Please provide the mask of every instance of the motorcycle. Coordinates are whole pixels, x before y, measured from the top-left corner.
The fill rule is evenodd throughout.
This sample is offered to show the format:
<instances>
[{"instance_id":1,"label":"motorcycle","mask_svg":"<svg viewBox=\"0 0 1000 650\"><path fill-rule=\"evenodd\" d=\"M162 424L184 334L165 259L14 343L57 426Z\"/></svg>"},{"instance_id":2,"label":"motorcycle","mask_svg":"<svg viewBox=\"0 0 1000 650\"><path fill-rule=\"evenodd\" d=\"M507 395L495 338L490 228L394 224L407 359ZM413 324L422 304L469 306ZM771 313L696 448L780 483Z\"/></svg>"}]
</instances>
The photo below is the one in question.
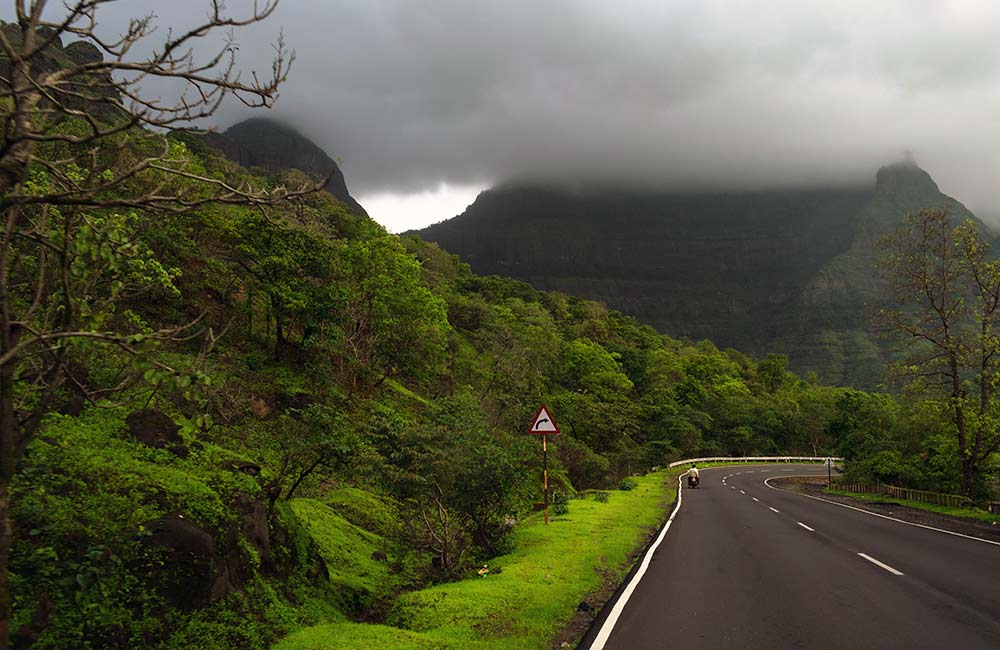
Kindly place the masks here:
<instances>
[{"instance_id":1,"label":"motorcycle","mask_svg":"<svg viewBox=\"0 0 1000 650\"><path fill-rule=\"evenodd\" d=\"M698 476L688 475L688 488L698 488L699 486L700 480Z\"/></svg>"}]
</instances>

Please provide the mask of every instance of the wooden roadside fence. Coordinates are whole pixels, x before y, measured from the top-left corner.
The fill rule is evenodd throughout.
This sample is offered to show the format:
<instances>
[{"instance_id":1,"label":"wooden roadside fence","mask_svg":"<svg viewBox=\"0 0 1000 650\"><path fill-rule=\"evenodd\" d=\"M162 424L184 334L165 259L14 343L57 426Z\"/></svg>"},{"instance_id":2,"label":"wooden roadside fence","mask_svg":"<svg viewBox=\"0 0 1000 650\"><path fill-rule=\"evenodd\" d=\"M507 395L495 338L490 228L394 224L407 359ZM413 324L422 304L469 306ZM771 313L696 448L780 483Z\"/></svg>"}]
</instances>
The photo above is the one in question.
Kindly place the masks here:
<instances>
[{"instance_id":1,"label":"wooden roadside fence","mask_svg":"<svg viewBox=\"0 0 1000 650\"><path fill-rule=\"evenodd\" d=\"M835 488L849 492L884 495L896 498L956 508L971 507L975 505L970 499L964 496L905 488L879 483L874 484L844 483L836 482Z\"/></svg>"}]
</instances>

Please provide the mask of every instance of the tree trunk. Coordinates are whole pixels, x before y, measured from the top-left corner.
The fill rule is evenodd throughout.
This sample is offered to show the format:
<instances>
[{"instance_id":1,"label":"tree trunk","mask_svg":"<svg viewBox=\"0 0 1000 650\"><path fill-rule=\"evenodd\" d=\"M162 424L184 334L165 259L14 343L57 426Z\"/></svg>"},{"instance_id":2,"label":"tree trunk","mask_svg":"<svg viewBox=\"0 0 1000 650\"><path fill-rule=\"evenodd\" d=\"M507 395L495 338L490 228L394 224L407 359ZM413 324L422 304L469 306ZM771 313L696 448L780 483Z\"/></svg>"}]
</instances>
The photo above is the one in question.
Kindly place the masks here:
<instances>
[{"instance_id":1,"label":"tree trunk","mask_svg":"<svg viewBox=\"0 0 1000 650\"><path fill-rule=\"evenodd\" d=\"M12 363L0 367L0 650L9 650L9 630L12 613L12 600L7 581L10 551L12 543L12 528L10 518L9 486L17 464L16 455L20 440L15 413L13 378L14 368ZM0 349L5 349L16 343L16 337L5 331Z\"/></svg>"},{"instance_id":2,"label":"tree trunk","mask_svg":"<svg viewBox=\"0 0 1000 650\"><path fill-rule=\"evenodd\" d=\"M7 581L10 552L12 541L12 527L10 519L10 506L8 492L9 484L7 478L3 476L0 480L0 650L9 650L9 640L10 624L12 613L12 600Z\"/></svg>"},{"instance_id":3,"label":"tree trunk","mask_svg":"<svg viewBox=\"0 0 1000 650\"><path fill-rule=\"evenodd\" d=\"M973 458L963 453L962 460L962 491L964 496L974 500L975 496L975 486L976 464Z\"/></svg>"},{"instance_id":4,"label":"tree trunk","mask_svg":"<svg viewBox=\"0 0 1000 650\"><path fill-rule=\"evenodd\" d=\"M286 343L281 316L282 306L282 301L276 296L272 295L270 302L274 315L276 333L275 344L273 356L275 361L281 360L281 353Z\"/></svg>"}]
</instances>

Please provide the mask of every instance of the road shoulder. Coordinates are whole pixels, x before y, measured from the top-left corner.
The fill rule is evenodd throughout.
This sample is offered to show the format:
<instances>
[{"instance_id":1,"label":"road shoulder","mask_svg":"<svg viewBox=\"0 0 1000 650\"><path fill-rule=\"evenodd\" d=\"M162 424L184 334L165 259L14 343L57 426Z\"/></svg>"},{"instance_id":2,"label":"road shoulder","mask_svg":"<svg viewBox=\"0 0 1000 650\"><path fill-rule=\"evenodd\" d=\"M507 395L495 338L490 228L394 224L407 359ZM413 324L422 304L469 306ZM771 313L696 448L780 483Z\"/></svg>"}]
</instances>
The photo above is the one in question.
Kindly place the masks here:
<instances>
[{"instance_id":1,"label":"road shoulder","mask_svg":"<svg viewBox=\"0 0 1000 650\"><path fill-rule=\"evenodd\" d=\"M940 529L964 535L1000 542L1000 523L994 524L976 520L946 515L914 508L888 501L873 501L854 498L839 494L830 494L824 491L824 483L803 480L799 477L780 477L771 481L772 486L778 488L858 508L911 523Z\"/></svg>"}]
</instances>

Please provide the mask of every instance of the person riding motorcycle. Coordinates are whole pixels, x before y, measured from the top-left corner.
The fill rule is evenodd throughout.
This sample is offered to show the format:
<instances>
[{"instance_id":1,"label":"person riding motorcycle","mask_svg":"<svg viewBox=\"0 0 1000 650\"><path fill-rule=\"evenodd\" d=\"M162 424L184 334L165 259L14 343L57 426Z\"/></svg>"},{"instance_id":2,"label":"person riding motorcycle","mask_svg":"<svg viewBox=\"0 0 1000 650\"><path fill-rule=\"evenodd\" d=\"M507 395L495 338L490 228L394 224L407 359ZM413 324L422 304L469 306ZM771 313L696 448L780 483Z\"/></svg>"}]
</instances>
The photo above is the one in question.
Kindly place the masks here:
<instances>
[{"instance_id":1,"label":"person riding motorcycle","mask_svg":"<svg viewBox=\"0 0 1000 650\"><path fill-rule=\"evenodd\" d=\"M690 469L688 471L688 487L695 487L699 484L700 480L699 471L695 464L692 464Z\"/></svg>"}]
</instances>

